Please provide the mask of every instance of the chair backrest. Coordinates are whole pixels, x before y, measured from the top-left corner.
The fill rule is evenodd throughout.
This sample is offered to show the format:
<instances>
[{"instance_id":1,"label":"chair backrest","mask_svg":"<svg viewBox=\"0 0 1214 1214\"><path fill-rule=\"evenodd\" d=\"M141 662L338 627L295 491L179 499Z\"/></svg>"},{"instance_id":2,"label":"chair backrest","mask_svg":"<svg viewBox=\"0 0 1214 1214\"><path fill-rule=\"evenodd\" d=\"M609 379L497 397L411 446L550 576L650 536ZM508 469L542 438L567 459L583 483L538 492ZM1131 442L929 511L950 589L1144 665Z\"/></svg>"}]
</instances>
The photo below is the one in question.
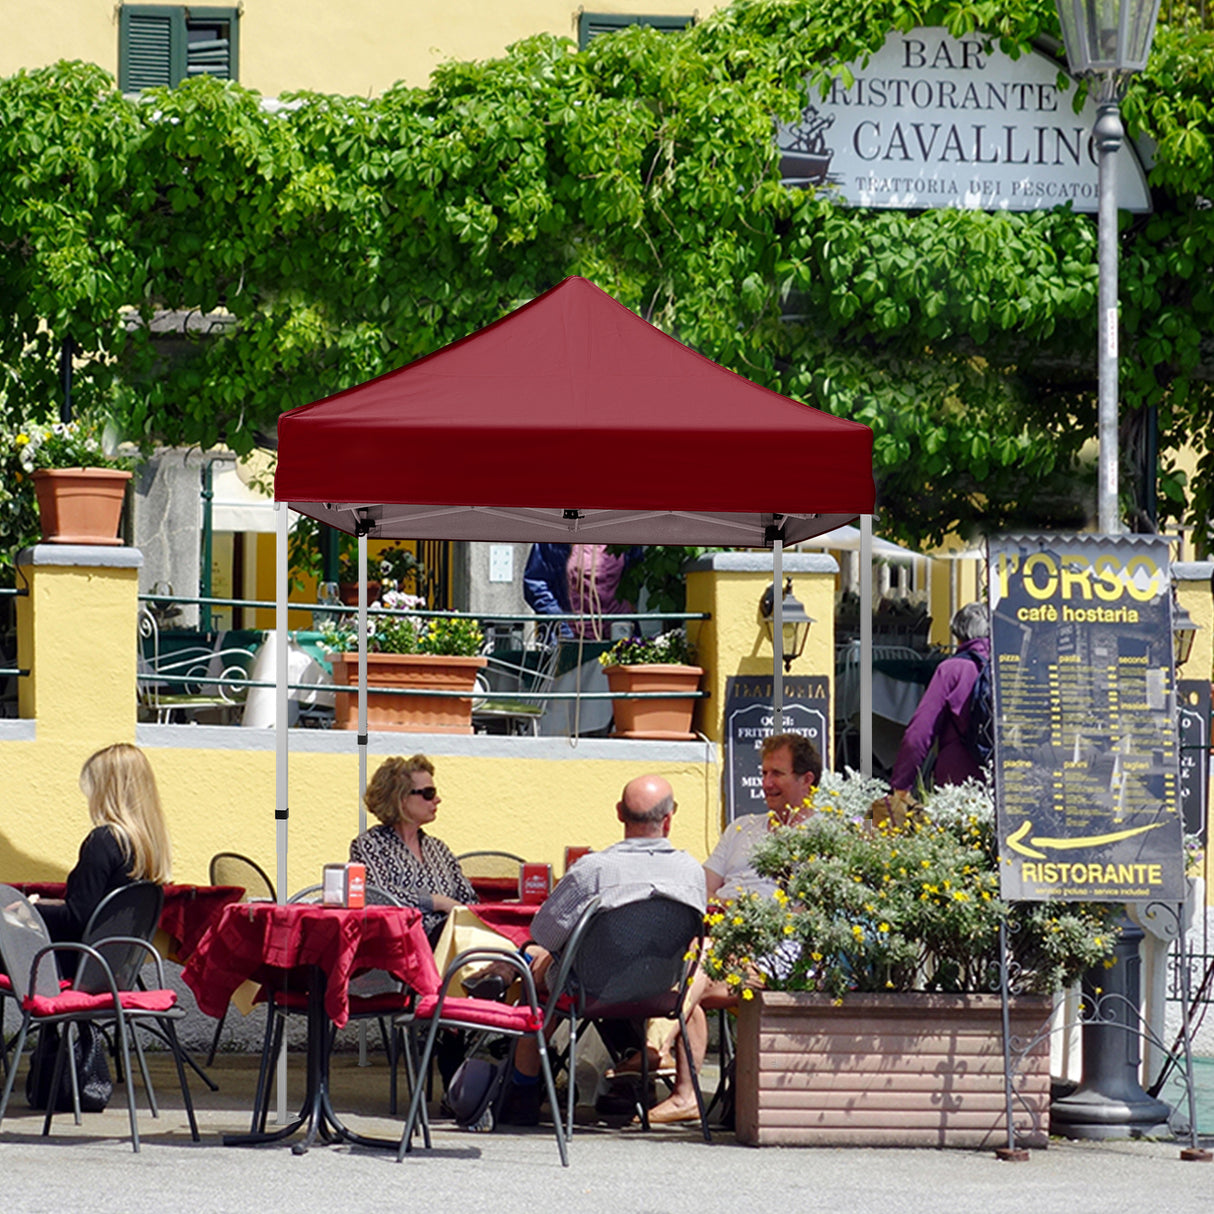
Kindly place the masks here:
<instances>
[{"instance_id":1,"label":"chair backrest","mask_svg":"<svg viewBox=\"0 0 1214 1214\"><path fill-rule=\"evenodd\" d=\"M211 857L209 869L210 884L217 886L233 886L245 889L245 900L256 898L266 898L277 901L274 883L261 867L252 860L238 853L222 852Z\"/></svg>"},{"instance_id":2,"label":"chair backrest","mask_svg":"<svg viewBox=\"0 0 1214 1214\"><path fill-rule=\"evenodd\" d=\"M523 857L504 851L480 850L463 853L456 857L464 874L470 880L477 878L518 879L520 865L526 862Z\"/></svg>"},{"instance_id":3,"label":"chair backrest","mask_svg":"<svg viewBox=\"0 0 1214 1214\"><path fill-rule=\"evenodd\" d=\"M19 890L7 885L0 885L0 956L13 987L13 993L18 1000L24 999L30 992L29 981L32 964L37 952L51 943L47 928L36 908ZM47 957L42 963L37 974L35 994L53 998L59 991L58 972L53 958Z\"/></svg>"},{"instance_id":4,"label":"chair backrest","mask_svg":"<svg viewBox=\"0 0 1214 1214\"><path fill-rule=\"evenodd\" d=\"M124 937L151 942L158 927L164 900L163 888L157 883L145 880L135 882L110 892L95 909L82 935L82 943L93 946L104 958L121 990L133 988L141 968L152 959L147 950L131 944L105 942L115 937ZM89 993L109 992L109 984L105 973L93 958L82 953L73 984L74 988Z\"/></svg>"},{"instance_id":5,"label":"chair backrest","mask_svg":"<svg viewBox=\"0 0 1214 1214\"><path fill-rule=\"evenodd\" d=\"M587 923L570 964L570 982L585 1018L647 1017L672 1016L677 1012L699 952L698 944L703 935L703 913L696 908L660 895L619 907L598 910Z\"/></svg>"}]
</instances>

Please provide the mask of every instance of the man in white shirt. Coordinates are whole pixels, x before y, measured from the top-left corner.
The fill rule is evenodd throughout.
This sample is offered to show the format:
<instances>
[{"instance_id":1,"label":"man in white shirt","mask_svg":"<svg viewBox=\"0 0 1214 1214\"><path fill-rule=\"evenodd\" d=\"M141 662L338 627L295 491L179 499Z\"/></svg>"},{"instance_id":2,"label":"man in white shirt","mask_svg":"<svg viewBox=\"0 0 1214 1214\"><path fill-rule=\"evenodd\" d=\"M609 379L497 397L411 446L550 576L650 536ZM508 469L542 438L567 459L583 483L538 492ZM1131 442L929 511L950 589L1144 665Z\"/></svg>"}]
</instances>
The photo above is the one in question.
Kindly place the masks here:
<instances>
[{"instance_id":1,"label":"man in white shirt","mask_svg":"<svg viewBox=\"0 0 1214 1214\"><path fill-rule=\"evenodd\" d=\"M770 897L776 890L776 881L760 876L749 863L755 846L770 830L803 822L814 812L808 800L821 775L822 761L815 745L808 738L794 734L781 734L766 738L761 749L762 786L769 813L744 815L726 828L713 852L702 867L709 902L726 902L746 892ZM716 1007L733 1001L734 996L724 982L713 982L699 969L689 991L685 1011L688 1036L698 1071L707 1052L707 1021L701 1002L706 998ZM677 1029L662 1052L668 1054L676 1048L676 1086L669 1097L649 1111L649 1121L658 1125L698 1119L694 1090Z\"/></svg>"}]
</instances>

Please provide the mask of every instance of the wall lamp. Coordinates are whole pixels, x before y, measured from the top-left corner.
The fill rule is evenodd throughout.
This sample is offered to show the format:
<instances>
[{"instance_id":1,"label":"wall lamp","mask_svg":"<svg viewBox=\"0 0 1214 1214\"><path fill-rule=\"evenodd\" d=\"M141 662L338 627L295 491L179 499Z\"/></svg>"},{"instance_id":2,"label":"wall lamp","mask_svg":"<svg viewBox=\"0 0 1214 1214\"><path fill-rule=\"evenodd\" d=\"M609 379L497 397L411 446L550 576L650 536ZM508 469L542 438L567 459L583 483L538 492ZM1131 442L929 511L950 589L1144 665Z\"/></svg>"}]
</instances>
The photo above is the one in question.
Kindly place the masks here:
<instances>
[{"instance_id":1,"label":"wall lamp","mask_svg":"<svg viewBox=\"0 0 1214 1214\"><path fill-rule=\"evenodd\" d=\"M786 674L791 668L791 664L803 653L811 627L815 620L808 616L803 605L792 593L792 580L788 578L783 589L781 610L782 620L783 660ZM775 636L774 609L774 585L768 585L761 599L759 610L764 623L767 637L774 644Z\"/></svg>"}]
</instances>

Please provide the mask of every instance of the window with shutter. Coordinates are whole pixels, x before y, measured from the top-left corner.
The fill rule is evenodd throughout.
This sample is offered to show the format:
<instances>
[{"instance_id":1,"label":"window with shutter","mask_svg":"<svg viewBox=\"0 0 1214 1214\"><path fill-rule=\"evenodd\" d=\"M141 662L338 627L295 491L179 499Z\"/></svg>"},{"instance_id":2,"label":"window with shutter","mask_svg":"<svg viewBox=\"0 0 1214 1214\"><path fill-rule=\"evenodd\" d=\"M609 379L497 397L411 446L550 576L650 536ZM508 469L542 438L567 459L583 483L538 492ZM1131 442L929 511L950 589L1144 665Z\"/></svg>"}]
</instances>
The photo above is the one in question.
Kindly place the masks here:
<instances>
[{"instance_id":1,"label":"window with shutter","mask_svg":"<svg viewBox=\"0 0 1214 1214\"><path fill-rule=\"evenodd\" d=\"M678 32L690 26L694 21L693 16L651 16L632 14L611 14L582 12L579 16L578 34L579 38L579 49L584 49L592 38L602 34L616 31L635 24L646 25L664 32Z\"/></svg>"},{"instance_id":2,"label":"window with shutter","mask_svg":"<svg viewBox=\"0 0 1214 1214\"><path fill-rule=\"evenodd\" d=\"M234 8L208 8L153 5L124 5L120 11L119 34L119 86L125 92L135 92L158 85L173 86L192 76L211 75L224 79L238 79L238 11Z\"/></svg>"}]
</instances>

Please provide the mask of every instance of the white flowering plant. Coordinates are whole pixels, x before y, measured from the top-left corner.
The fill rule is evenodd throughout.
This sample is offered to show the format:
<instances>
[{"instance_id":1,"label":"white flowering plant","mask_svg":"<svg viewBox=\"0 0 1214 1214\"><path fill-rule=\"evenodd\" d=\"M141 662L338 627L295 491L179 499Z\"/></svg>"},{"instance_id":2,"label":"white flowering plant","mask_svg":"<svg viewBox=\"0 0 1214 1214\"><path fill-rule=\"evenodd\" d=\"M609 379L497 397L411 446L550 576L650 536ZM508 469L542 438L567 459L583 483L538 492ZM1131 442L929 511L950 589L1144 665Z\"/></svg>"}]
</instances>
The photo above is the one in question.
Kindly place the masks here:
<instances>
[{"instance_id":1,"label":"white flowering plant","mask_svg":"<svg viewBox=\"0 0 1214 1214\"><path fill-rule=\"evenodd\" d=\"M76 467L99 467L129 469L134 461L114 454L117 440L105 435L101 426L85 421L63 423L4 418L3 399L0 395L0 475L0 549L11 558L21 548L36 543L41 535L33 477L37 470Z\"/></svg>"},{"instance_id":2,"label":"white flowering plant","mask_svg":"<svg viewBox=\"0 0 1214 1214\"><path fill-rule=\"evenodd\" d=\"M368 652L395 654L428 654L448 656L477 656L485 644L483 633L477 621L466 617L407 614L426 610L425 599L394 590L384 591L372 607L399 614L371 614L368 618ZM354 652L357 648L357 627L354 615L344 615L337 622L328 624L322 631L322 644L331 652Z\"/></svg>"},{"instance_id":3,"label":"white flowering plant","mask_svg":"<svg viewBox=\"0 0 1214 1214\"><path fill-rule=\"evenodd\" d=\"M704 964L708 974L737 988L745 999L757 988L814 991L838 997L849 991L991 991L999 989L999 928L1006 917L1009 962L1017 990L1055 992L1097 964L1111 964L1117 936L1117 907L1090 903L1005 903L999 896L993 805L989 792L977 781L931 795L921 814L911 815L901 827L888 820L875 826L869 811L875 790L887 796L888 787L850 772L844 777L827 776L809 800L814 814L796 826L776 828L757 846L751 861L758 872L779 882L774 897L745 896L710 911Z\"/></svg>"},{"instance_id":4,"label":"white flowering plant","mask_svg":"<svg viewBox=\"0 0 1214 1214\"><path fill-rule=\"evenodd\" d=\"M639 635L622 638L598 656L602 666L657 664L695 665L695 651L688 639L686 629L679 627L653 636Z\"/></svg>"}]
</instances>

